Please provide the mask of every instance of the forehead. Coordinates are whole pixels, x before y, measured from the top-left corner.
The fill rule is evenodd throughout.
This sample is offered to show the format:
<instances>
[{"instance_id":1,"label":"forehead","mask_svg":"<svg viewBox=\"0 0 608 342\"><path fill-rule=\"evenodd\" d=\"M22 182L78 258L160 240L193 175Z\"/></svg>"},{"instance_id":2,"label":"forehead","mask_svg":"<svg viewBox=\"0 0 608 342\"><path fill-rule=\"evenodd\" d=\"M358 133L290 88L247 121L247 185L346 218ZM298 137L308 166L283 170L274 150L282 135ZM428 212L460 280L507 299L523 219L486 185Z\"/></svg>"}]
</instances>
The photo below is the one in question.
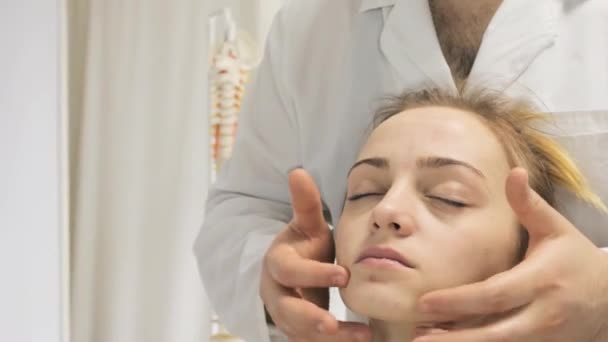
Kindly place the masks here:
<instances>
[{"instance_id":1,"label":"forehead","mask_svg":"<svg viewBox=\"0 0 608 342\"><path fill-rule=\"evenodd\" d=\"M445 107L421 107L407 110L390 118L378 126L372 133L361 151L359 159L374 157L385 157L397 163L414 162L418 157L433 156L449 157L467 162L479 168L485 173L495 173L499 170L509 169L505 152L501 144L494 134L482 121L476 114L453 108Z\"/></svg>"}]
</instances>

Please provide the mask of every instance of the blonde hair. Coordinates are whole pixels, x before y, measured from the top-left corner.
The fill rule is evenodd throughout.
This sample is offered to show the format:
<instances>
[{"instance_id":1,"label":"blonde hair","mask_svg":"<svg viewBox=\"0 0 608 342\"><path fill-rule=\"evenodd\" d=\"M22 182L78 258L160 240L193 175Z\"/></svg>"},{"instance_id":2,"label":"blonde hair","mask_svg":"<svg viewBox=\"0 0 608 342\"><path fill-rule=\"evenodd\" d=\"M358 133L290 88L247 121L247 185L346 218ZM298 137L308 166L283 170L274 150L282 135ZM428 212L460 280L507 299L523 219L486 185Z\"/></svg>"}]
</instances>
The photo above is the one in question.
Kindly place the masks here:
<instances>
[{"instance_id":1,"label":"blonde hair","mask_svg":"<svg viewBox=\"0 0 608 342\"><path fill-rule=\"evenodd\" d=\"M416 92L407 92L397 96L387 98L388 103L377 111L374 120L374 128L393 116L406 110L420 107L439 106L459 109L476 114L497 137L501 141L511 167L523 167L528 170L530 186L551 205L555 207L555 187L560 186L571 192L583 201L607 213L607 208L600 198L590 189L582 173L563 148L547 134L540 131L536 128L538 124L548 121L548 116L537 110L531 103L524 100L511 98L499 93L488 90L467 91L466 95L459 94L455 95L438 89L428 89Z\"/></svg>"}]
</instances>

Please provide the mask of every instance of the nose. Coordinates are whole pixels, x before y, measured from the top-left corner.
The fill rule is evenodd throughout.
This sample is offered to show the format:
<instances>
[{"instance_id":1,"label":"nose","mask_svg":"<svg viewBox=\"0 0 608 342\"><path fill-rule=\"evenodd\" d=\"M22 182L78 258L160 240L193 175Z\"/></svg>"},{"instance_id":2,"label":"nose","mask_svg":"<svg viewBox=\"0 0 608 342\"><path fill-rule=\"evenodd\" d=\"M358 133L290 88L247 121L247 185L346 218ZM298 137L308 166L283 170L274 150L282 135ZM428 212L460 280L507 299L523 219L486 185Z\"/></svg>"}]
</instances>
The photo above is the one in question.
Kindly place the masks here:
<instances>
[{"instance_id":1,"label":"nose","mask_svg":"<svg viewBox=\"0 0 608 342\"><path fill-rule=\"evenodd\" d=\"M411 202L403 199L403 196L393 196L389 193L377 204L372 213L371 224L371 229L372 233L383 231L389 232L399 237L407 237L414 233L416 224L412 215Z\"/></svg>"}]
</instances>

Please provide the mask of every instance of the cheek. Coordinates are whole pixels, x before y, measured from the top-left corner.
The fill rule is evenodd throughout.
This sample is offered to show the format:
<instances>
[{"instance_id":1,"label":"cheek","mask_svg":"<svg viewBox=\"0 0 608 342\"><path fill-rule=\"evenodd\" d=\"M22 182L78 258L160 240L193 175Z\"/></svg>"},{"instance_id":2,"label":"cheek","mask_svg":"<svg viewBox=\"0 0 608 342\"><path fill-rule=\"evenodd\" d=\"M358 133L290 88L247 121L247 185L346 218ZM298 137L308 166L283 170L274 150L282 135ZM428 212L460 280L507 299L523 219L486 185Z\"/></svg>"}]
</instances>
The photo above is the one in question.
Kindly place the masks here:
<instances>
[{"instance_id":1,"label":"cheek","mask_svg":"<svg viewBox=\"0 0 608 342\"><path fill-rule=\"evenodd\" d=\"M363 216L353 217L350 215L346 214L341 217L335 232L336 254L337 263L344 266L348 266L353 263L358 254L367 235L366 223L367 222Z\"/></svg>"},{"instance_id":2,"label":"cheek","mask_svg":"<svg viewBox=\"0 0 608 342\"><path fill-rule=\"evenodd\" d=\"M487 222L485 229L479 229L474 231L469 235L473 236L479 247L477 252L483 259L483 263L486 267L486 273L495 274L509 269L515 265L521 239L521 232L515 218L511 213L505 211L500 215L488 215Z\"/></svg>"},{"instance_id":3,"label":"cheek","mask_svg":"<svg viewBox=\"0 0 608 342\"><path fill-rule=\"evenodd\" d=\"M478 222L501 222L494 225L480 226L479 224L459 227L451 227L438 238L436 251L441 254L441 258L435 258L433 263L434 269L433 274L437 275L434 280L434 287L440 288L465 284L483 280L493 275L504 271L512 267L518 250L519 236L518 229L507 222L502 222L498 220L489 221L478 218Z\"/></svg>"},{"instance_id":4,"label":"cheek","mask_svg":"<svg viewBox=\"0 0 608 342\"><path fill-rule=\"evenodd\" d=\"M342 265L345 260L349 250L350 249L348 243L349 242L346 238L346 234L345 227L346 225L342 219L339 224L335 229L335 238L336 256L336 260L338 264Z\"/></svg>"}]
</instances>

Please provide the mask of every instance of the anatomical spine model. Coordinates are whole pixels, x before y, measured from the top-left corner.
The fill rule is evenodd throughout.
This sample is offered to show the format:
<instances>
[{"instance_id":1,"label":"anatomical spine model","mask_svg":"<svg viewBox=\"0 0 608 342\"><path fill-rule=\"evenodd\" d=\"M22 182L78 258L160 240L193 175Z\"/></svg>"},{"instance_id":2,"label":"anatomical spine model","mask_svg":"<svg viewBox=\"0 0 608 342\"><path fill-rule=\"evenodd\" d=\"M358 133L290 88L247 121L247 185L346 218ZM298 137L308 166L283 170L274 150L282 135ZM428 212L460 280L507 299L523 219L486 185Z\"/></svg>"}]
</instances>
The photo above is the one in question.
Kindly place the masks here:
<instances>
[{"instance_id":1,"label":"anatomical spine model","mask_svg":"<svg viewBox=\"0 0 608 342\"><path fill-rule=\"evenodd\" d=\"M227 26L222 40L211 48L212 52L210 59L210 69L209 76L211 108L210 117L210 136L212 163L211 175L213 179L225 161L230 157L238 124L238 116L245 89L253 64L247 62L251 54L252 45L245 32L238 31L229 11L222 12Z\"/></svg>"}]
</instances>

